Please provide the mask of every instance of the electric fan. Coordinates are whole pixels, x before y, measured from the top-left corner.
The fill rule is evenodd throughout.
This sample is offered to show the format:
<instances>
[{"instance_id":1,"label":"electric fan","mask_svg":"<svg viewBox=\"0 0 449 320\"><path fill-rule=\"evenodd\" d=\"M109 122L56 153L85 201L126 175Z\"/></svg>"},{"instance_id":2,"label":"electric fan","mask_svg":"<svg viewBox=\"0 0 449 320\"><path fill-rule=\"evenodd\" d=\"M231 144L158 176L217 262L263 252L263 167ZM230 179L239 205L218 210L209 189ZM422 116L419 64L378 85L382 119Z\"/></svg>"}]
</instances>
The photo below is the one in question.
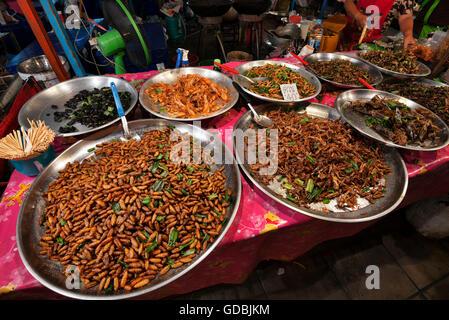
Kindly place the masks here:
<instances>
[{"instance_id":1,"label":"electric fan","mask_svg":"<svg viewBox=\"0 0 449 320\"><path fill-rule=\"evenodd\" d=\"M104 0L103 7L103 12L106 23L110 25L112 29L96 38L96 42L97 46L104 56L114 56L115 68L115 72L118 74L126 73L124 59L125 53L132 64L140 68L146 67L150 65L152 57L149 43L141 26L136 21L136 17L132 14L130 9L120 0Z\"/></svg>"}]
</instances>

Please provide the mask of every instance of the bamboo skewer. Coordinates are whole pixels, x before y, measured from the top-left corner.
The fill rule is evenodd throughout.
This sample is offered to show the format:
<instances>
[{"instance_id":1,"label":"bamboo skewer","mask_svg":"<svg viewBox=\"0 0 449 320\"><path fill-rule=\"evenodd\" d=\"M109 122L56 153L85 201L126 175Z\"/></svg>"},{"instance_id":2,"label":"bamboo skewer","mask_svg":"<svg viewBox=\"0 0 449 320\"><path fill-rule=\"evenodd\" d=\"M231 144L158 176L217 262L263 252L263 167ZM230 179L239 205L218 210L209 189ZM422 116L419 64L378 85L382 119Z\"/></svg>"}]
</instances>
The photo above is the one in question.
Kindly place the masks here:
<instances>
[{"instance_id":1,"label":"bamboo skewer","mask_svg":"<svg viewBox=\"0 0 449 320\"><path fill-rule=\"evenodd\" d=\"M0 158L12 160L24 160L33 158L46 151L55 138L55 134L42 120L36 121L27 119L31 127L27 130L21 126L20 130L15 130L0 140Z\"/></svg>"},{"instance_id":2,"label":"bamboo skewer","mask_svg":"<svg viewBox=\"0 0 449 320\"><path fill-rule=\"evenodd\" d=\"M365 24L364 28L363 28L361 36L359 40L358 44L359 46L362 42L365 36L367 29L367 24Z\"/></svg>"}]
</instances>

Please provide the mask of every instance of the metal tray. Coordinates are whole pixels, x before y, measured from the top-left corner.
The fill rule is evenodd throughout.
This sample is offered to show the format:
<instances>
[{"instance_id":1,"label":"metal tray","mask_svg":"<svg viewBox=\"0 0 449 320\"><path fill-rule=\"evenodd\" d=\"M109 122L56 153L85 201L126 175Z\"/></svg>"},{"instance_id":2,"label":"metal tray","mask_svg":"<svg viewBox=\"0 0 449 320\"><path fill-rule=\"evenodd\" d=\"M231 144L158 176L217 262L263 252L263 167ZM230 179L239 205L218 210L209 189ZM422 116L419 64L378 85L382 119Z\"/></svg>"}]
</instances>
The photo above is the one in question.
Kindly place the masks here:
<instances>
[{"instance_id":1,"label":"metal tray","mask_svg":"<svg viewBox=\"0 0 449 320\"><path fill-rule=\"evenodd\" d=\"M242 64L235 68L238 72L242 74L246 71L254 67L259 66L263 66L269 64L273 64L285 66L291 69L298 74L304 77L308 81L315 87L315 93L308 97L301 99L297 101L287 101L280 99L274 99L262 96L255 93L247 89L248 87L248 81L242 80L241 77L237 77L233 76L234 81L236 81L242 87L245 92L254 97L261 100L270 102L274 102L280 105L290 105L293 103L299 103L304 101L309 100L315 97L320 93L321 89L321 84L317 77L313 74L309 72L302 67L280 61L262 60L256 60L258 61L253 61Z\"/></svg>"},{"instance_id":2,"label":"metal tray","mask_svg":"<svg viewBox=\"0 0 449 320\"><path fill-rule=\"evenodd\" d=\"M118 138L123 134L120 126L110 127L74 144L52 162L46 168L35 180L31 186L21 206L17 222L16 239L21 258L28 271L41 283L48 288L58 293L68 297L80 299L107 300L123 299L138 296L160 288L189 272L212 252L228 231L236 215L239 205L241 194L241 178L239 170L231 152L220 139L212 141L214 135L202 129L186 124L158 119L148 119L129 122L129 131L142 135L144 131L164 129L169 123L182 132L187 132L200 142L202 146L217 147L223 150L221 159L229 159L225 164L226 186L231 189L235 199L232 205L227 208L226 215L229 219L227 224L213 243L190 263L185 266L171 270L162 276L158 276L147 285L141 288L129 292L123 289L111 295L104 295L99 293L97 287L88 289L72 290L67 289L65 285L66 277L62 274L64 267L58 262L50 260L40 254L39 241L45 230L39 225L39 219L46 205L42 195L48 188L49 184L57 178L59 170L63 169L67 162L81 161L92 155L88 150L103 142ZM212 170L216 170L219 166L212 166Z\"/></svg>"},{"instance_id":3,"label":"metal tray","mask_svg":"<svg viewBox=\"0 0 449 320\"><path fill-rule=\"evenodd\" d=\"M233 107L237 103L239 96L238 92L234 87L231 79L222 73L209 69L197 67L187 67L185 68L181 68L164 71L146 80L142 86L139 95L139 100L144 109L156 116L164 119L180 121L197 121L215 117L224 113ZM179 77L187 74L197 74L210 79L218 84L227 87L229 94L229 98L228 102L224 104L222 108L207 116L194 118L175 118L167 116L160 112L161 105L155 105L150 97L145 92L148 87L157 83L175 83Z\"/></svg>"},{"instance_id":4,"label":"metal tray","mask_svg":"<svg viewBox=\"0 0 449 320\"><path fill-rule=\"evenodd\" d=\"M381 67L370 62L366 60L361 57L362 54L367 52L370 50L364 50L357 52L357 56L363 61L368 64L376 68L386 75L388 75L399 79L403 79L418 78L427 76L431 73L431 69L426 65L419 61L417 61L418 64L420 69L418 74L409 74L401 73L389 70Z\"/></svg>"},{"instance_id":5,"label":"metal tray","mask_svg":"<svg viewBox=\"0 0 449 320\"><path fill-rule=\"evenodd\" d=\"M410 79L410 84L414 83L428 87L449 87L449 85L446 84L441 82L434 81L430 79L426 78L420 78L416 79ZM403 81L398 81L398 79L393 78L389 78L382 83L384 84L388 84L401 82Z\"/></svg>"},{"instance_id":6,"label":"metal tray","mask_svg":"<svg viewBox=\"0 0 449 320\"><path fill-rule=\"evenodd\" d=\"M449 85L445 83L434 81L430 79L426 78L422 78L420 79L414 80L416 83L421 84L424 86L431 87L429 86L442 87L448 87Z\"/></svg>"},{"instance_id":7,"label":"metal tray","mask_svg":"<svg viewBox=\"0 0 449 320\"><path fill-rule=\"evenodd\" d=\"M121 119L119 117L96 128L90 128L79 123L73 124L79 131L70 133L59 133L57 129L67 124L69 120L58 122L54 121L53 115L54 111L65 111L64 104L82 90L91 90L95 88L109 87L111 81L114 81L119 91L125 91L131 93L131 102L129 107L125 111L126 115L133 109L137 102L138 97L136 89L128 82L120 78L104 76L89 76L75 79L62 82L44 90L36 95L26 102L19 112L18 119L20 125L26 128L31 127L26 119L35 120L42 120L59 136L65 137L72 136L77 136L91 133L107 127ZM57 105L59 109L52 109L51 105Z\"/></svg>"},{"instance_id":8,"label":"metal tray","mask_svg":"<svg viewBox=\"0 0 449 320\"><path fill-rule=\"evenodd\" d=\"M413 101L391 93L383 91L366 89L355 89L343 92L335 99L335 106L342 116L343 119L362 134L378 141L388 146L402 149L418 151L433 151L441 149L445 147L449 144L449 127L434 113ZM383 98L392 99L407 106L411 109L421 108L426 110L434 116L433 123L441 129L439 134L440 140L440 144L434 144L429 147L414 146L412 145L403 146L396 144L380 135L374 130L366 125L365 120L366 116L365 116L353 111L352 108L345 108L350 102L361 101L368 101L377 95Z\"/></svg>"},{"instance_id":9,"label":"metal tray","mask_svg":"<svg viewBox=\"0 0 449 320\"><path fill-rule=\"evenodd\" d=\"M336 222L349 223L354 223L368 221L377 219L393 211L402 201L405 195L408 184L408 177L405 164L397 150L380 145L383 149L383 154L386 162L393 172L386 178L386 188L387 192L384 197L379 199L373 204L357 210L350 210L343 212L326 212L314 210L297 205L292 202L287 200L259 182L254 177L249 174L250 170L249 165L244 162L244 155L240 153L242 148L236 148L236 143L235 138L233 140L235 153L237 161L248 178L264 193L272 199L289 208L299 213L319 219ZM257 113L262 113L273 110L277 108L287 112L292 109L299 113L305 113L311 117L328 119L332 121L338 121L341 115L333 108L322 104L312 103L304 108L292 107L287 108L283 106L279 107L273 104L262 105L255 107ZM250 125L255 124L252 119L251 112L246 112L236 123L234 127L234 131L238 129L245 131Z\"/></svg>"},{"instance_id":10,"label":"metal tray","mask_svg":"<svg viewBox=\"0 0 449 320\"><path fill-rule=\"evenodd\" d=\"M305 57L304 60L309 63L316 62L327 61L342 60L348 61L352 63L363 70L369 73L373 79L371 85L375 86L382 82L383 78L381 72L377 68L372 66L357 58L350 57L346 55L334 53L315 53ZM359 85L350 85L337 82L324 78L315 72L310 68L307 69L310 70L321 80L329 83L337 87L348 89L360 88L364 88L364 85L360 83Z\"/></svg>"}]
</instances>

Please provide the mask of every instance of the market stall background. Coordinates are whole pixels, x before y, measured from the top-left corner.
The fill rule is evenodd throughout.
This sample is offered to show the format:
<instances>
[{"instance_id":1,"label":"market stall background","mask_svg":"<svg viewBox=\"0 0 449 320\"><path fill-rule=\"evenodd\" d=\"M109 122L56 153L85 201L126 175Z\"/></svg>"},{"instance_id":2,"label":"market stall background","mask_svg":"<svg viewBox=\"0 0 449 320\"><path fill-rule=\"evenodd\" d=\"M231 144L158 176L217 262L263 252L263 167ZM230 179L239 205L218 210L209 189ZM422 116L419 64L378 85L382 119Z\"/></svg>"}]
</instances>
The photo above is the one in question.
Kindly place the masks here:
<instances>
[{"instance_id":1,"label":"market stall background","mask_svg":"<svg viewBox=\"0 0 449 320\"><path fill-rule=\"evenodd\" d=\"M350 236L375 223L375 221L355 224L335 223L311 218L288 209L279 204L251 185L243 175L242 182L242 196L239 211L231 228L215 251L188 274L164 287L142 297L156 299L188 292L221 283L242 283L260 261L271 259L289 261L306 252L318 244L327 240ZM34 178L25 176L15 171L12 175L0 204L0 275L0 292L16 291L16 294L31 292L41 297L53 297L53 293L44 287L28 273L20 258L16 244L16 221L20 206ZM410 181L406 196L401 207L425 198L444 195L448 192L449 174L449 147L434 152L402 152L407 168ZM217 133L232 151L232 142L229 134L238 118L247 111L244 107L236 107L224 114L213 119L202 122L202 127L208 131ZM338 91L328 92L319 95L315 101L332 106ZM128 81L147 79L158 72L158 71L121 75ZM55 143L56 150L60 152L67 147L63 140ZM294 64L300 64L293 58L281 59ZM243 62L230 62L228 66L235 67Z\"/></svg>"}]
</instances>

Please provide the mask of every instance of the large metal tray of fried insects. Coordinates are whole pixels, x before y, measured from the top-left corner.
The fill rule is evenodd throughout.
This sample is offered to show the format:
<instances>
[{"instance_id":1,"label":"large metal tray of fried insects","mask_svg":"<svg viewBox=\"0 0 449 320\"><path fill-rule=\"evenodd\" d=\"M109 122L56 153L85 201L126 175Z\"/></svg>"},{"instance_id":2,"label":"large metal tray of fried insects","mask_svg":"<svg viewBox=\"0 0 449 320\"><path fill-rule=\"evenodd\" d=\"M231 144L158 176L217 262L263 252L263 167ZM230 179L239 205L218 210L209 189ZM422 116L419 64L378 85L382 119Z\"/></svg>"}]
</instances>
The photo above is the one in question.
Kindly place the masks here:
<instances>
[{"instance_id":1,"label":"large metal tray of fried insects","mask_svg":"<svg viewBox=\"0 0 449 320\"><path fill-rule=\"evenodd\" d=\"M233 203L227 208L225 218L228 222L223 227L214 242L198 255L189 263L179 268L173 269L163 275L159 275L144 287L128 291L121 289L114 293L109 295L99 292L97 286L87 289L71 290L66 288L66 277L63 273L65 267L58 262L50 260L39 254L40 250L39 242L44 232L44 228L40 225L39 220L44 210L45 204L43 193L47 191L49 184L57 179L58 172L63 169L68 162L81 161L93 155L93 151L88 152L98 144L119 138L122 134L121 126L111 127L97 133L79 141L66 150L51 163L46 168L35 180L31 186L21 206L17 222L16 236L18 249L22 260L28 271L42 284L48 288L62 295L72 298L98 300L112 300L136 297L161 288L189 272L212 252L223 238L229 229L237 213L241 195L241 178L238 166L231 152L220 139L214 139L214 135L202 129L188 124L160 119L149 119L129 122L130 133L137 133L142 136L145 131L162 129L171 124L182 133L189 133L195 140L200 141L203 148L218 148L213 150L221 150L221 152L214 152L215 161L221 160L225 167L224 172L227 178L226 187L231 190L234 198ZM222 165L211 165L212 172L219 169Z\"/></svg>"},{"instance_id":2,"label":"large metal tray of fried insects","mask_svg":"<svg viewBox=\"0 0 449 320\"><path fill-rule=\"evenodd\" d=\"M314 98L321 92L322 88L321 84L318 78L312 73L303 67L281 61L271 60L258 60L244 63L234 68L241 74L248 71L254 67L258 67L268 65L277 65L284 66L290 68L294 72L301 76L307 81L314 87L315 91L312 95L305 97L295 101L287 101L282 99L278 99L266 97L253 92L248 89L249 83L240 77L233 76L233 80L237 82L242 88L245 92L253 97L266 102L276 103L279 105L286 105L286 106L294 104L296 105L305 101L310 100Z\"/></svg>"},{"instance_id":3,"label":"large metal tray of fried insects","mask_svg":"<svg viewBox=\"0 0 449 320\"><path fill-rule=\"evenodd\" d=\"M370 84L373 86L375 86L382 82L383 78L381 72L376 68L366 63L360 59L342 54L334 53L329 53L321 52L319 53L315 53L305 56L304 60L309 63L318 62L335 61L342 60L351 62L355 66L368 73L369 73L373 80ZM364 84L347 84L341 83L327 79L317 73L314 74L321 80L329 83L337 87L345 89L364 88ZM310 67L308 69L314 72Z\"/></svg>"},{"instance_id":4,"label":"large metal tray of fried insects","mask_svg":"<svg viewBox=\"0 0 449 320\"><path fill-rule=\"evenodd\" d=\"M230 109L238 102L239 94L233 85L231 79L222 73L209 69L197 67L187 67L185 68L173 69L162 72L146 80L142 86L139 93L139 101L144 109L157 117L169 120L182 121L200 121L218 116L224 113ZM226 87L228 91L229 100L223 104L221 108L207 115L191 118L178 118L167 115L167 113L162 111L165 106L155 104L152 98L150 98L146 92L149 87L155 84L160 83L172 84L176 82L180 77L189 74L196 74L209 79L219 85Z\"/></svg>"},{"instance_id":5,"label":"large metal tray of fried insects","mask_svg":"<svg viewBox=\"0 0 449 320\"><path fill-rule=\"evenodd\" d=\"M334 104L336 108L340 113L343 119L349 123L354 129L359 131L362 134L381 143L391 147L415 151L437 151L449 145L449 129L445 122L434 113L428 109L409 99L385 91L366 89L355 89L345 91L338 95ZM421 109L425 110L434 117L427 117L441 130L437 135L439 140L427 142L429 145L399 145L381 135L370 127L368 127L365 121L366 117L353 110L349 105L354 102L366 102L372 99L375 96L379 96L380 98L393 100L405 105L412 110Z\"/></svg>"},{"instance_id":6,"label":"large metal tray of fried insects","mask_svg":"<svg viewBox=\"0 0 449 320\"><path fill-rule=\"evenodd\" d=\"M236 148L236 137L233 138L235 156L241 168L250 181L261 191L274 200L288 208L305 215L318 219L336 222L351 223L362 222L374 220L386 215L396 209L404 198L408 184L408 177L406 167L404 162L397 150L379 144L383 150L384 158L392 173L385 178L386 191L384 197L380 198L373 204L355 210L348 209L344 211L338 210L333 211L326 205L326 211L315 210L295 204L278 194L268 187L258 181L257 178L252 176L250 167L242 153L247 146ZM288 112L293 109L298 113L305 113L310 117L328 119L332 121L340 121L340 115L337 110L326 105L316 103L312 103L308 105L300 107L291 107L287 109L285 106L280 107L273 104L262 105L254 107L259 114L280 108L283 112ZM254 124L254 128L259 128L254 122L251 112L247 112L235 123L234 130L240 129L244 132Z\"/></svg>"},{"instance_id":7,"label":"large metal tray of fried insects","mask_svg":"<svg viewBox=\"0 0 449 320\"><path fill-rule=\"evenodd\" d=\"M431 74L431 69L425 64L419 61L417 61L417 66L418 64L419 69L418 73L414 74L410 74L393 71L382 67L382 66L377 65L361 57L370 50L363 50L357 52L357 56L363 61L372 66L376 68L384 74L398 79L412 79L425 77Z\"/></svg>"}]
</instances>

